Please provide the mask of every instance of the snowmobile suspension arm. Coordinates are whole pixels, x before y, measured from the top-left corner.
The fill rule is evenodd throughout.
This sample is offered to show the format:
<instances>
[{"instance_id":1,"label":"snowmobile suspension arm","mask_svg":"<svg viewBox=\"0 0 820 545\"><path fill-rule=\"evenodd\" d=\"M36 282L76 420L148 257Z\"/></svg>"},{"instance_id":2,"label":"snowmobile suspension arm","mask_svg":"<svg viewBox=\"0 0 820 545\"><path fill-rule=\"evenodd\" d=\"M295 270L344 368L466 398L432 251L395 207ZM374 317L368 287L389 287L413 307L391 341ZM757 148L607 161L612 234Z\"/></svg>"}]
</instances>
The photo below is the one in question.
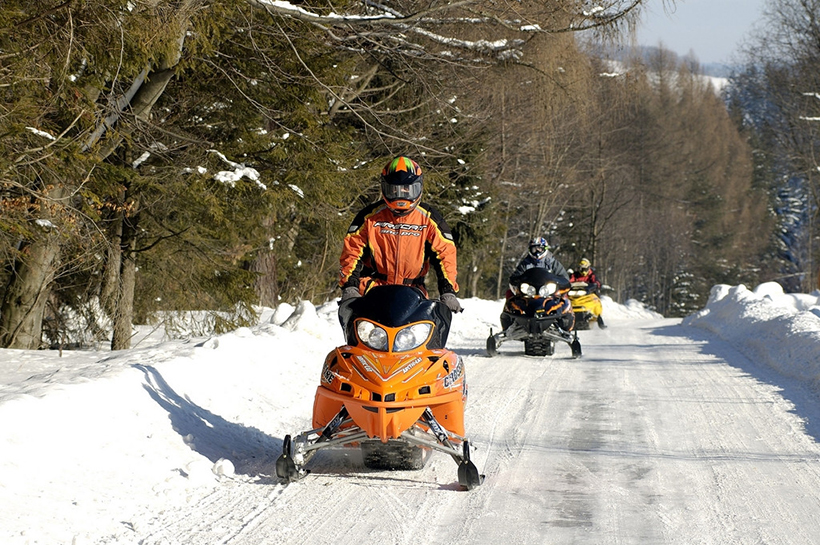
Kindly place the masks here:
<instances>
[{"instance_id":1,"label":"snowmobile suspension arm","mask_svg":"<svg viewBox=\"0 0 820 545\"><path fill-rule=\"evenodd\" d=\"M303 445L302 450L306 453L319 450L320 449L337 445L342 445L362 440L367 438L367 435L363 430L352 434L339 436L333 439L323 440L321 436L317 441Z\"/></svg>"},{"instance_id":2,"label":"snowmobile suspension arm","mask_svg":"<svg viewBox=\"0 0 820 545\"><path fill-rule=\"evenodd\" d=\"M444 453L451 455L457 462L461 462L462 457L458 449L450 444L450 446L444 445L437 441L432 439L429 435L420 436L406 431L402 433L401 437L409 443L411 443L422 446L426 446Z\"/></svg>"},{"instance_id":3,"label":"snowmobile suspension arm","mask_svg":"<svg viewBox=\"0 0 820 545\"><path fill-rule=\"evenodd\" d=\"M423 421L427 424L432 432L440 443L444 446L452 450L450 453L454 460L459 464L462 460L462 456L453 453L457 451L450 440L447 432L436 420L429 406L425 411L422 416Z\"/></svg>"},{"instance_id":4,"label":"snowmobile suspension arm","mask_svg":"<svg viewBox=\"0 0 820 545\"><path fill-rule=\"evenodd\" d=\"M334 434L338 429L347 417L348 413L347 409L343 406L339 412L327 425L322 432L322 438L319 439L326 438L323 440L330 440Z\"/></svg>"}]
</instances>

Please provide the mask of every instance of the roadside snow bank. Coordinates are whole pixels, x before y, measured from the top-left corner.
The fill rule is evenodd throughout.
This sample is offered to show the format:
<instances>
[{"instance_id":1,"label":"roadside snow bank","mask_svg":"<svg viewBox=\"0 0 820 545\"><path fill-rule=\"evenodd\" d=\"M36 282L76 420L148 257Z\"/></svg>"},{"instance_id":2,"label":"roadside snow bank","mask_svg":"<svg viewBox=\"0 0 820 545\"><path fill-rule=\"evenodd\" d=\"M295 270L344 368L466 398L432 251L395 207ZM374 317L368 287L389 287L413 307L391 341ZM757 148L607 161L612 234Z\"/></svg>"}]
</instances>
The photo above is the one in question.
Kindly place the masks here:
<instances>
[{"instance_id":1,"label":"roadside snow bank","mask_svg":"<svg viewBox=\"0 0 820 545\"><path fill-rule=\"evenodd\" d=\"M264 311L265 323L215 336L159 342L141 348L119 351L64 351L62 357L56 350L0 350L0 506L0 543L45 544L138 543L135 534L151 534L151 525L137 528L134 521L146 518L140 513L178 510L201 501L223 481L255 481L270 474L284 434L309 427L314 392L325 355L343 341L334 302L318 307L304 301L296 307L285 305Z\"/></svg>"},{"instance_id":2,"label":"roadside snow bank","mask_svg":"<svg viewBox=\"0 0 820 545\"><path fill-rule=\"evenodd\" d=\"M682 320L683 325L698 327L708 330L732 345L749 358L772 367L785 375L809 382L815 388L820 389L820 292L816 291L811 294L785 294L779 284L771 282L760 285L752 291L741 285L735 286L717 285L712 288L706 307Z\"/></svg>"},{"instance_id":3,"label":"roadside snow bank","mask_svg":"<svg viewBox=\"0 0 820 545\"><path fill-rule=\"evenodd\" d=\"M660 314L647 308L644 304L634 299L630 299L622 304L616 303L610 296L603 295L600 297L602 304L602 315L609 324L613 318L617 320L620 319L628 320L639 319L659 319L664 317Z\"/></svg>"}]
</instances>

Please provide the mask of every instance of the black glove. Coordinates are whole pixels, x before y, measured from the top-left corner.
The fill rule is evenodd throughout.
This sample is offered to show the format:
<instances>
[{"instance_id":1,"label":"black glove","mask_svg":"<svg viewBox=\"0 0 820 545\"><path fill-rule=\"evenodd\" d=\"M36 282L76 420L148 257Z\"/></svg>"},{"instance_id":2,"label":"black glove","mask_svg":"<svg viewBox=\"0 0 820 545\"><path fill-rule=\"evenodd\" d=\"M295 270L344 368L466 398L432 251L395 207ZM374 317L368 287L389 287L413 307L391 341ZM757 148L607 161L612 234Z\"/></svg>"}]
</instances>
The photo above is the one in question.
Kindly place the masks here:
<instances>
[{"instance_id":1,"label":"black glove","mask_svg":"<svg viewBox=\"0 0 820 545\"><path fill-rule=\"evenodd\" d=\"M359 290L355 287L350 286L343 289L341 298L340 302L347 301L345 300L361 297Z\"/></svg>"},{"instance_id":2,"label":"black glove","mask_svg":"<svg viewBox=\"0 0 820 545\"><path fill-rule=\"evenodd\" d=\"M454 293L444 293L440 298L441 302L445 304L449 308L451 312L456 313L464 311Z\"/></svg>"}]
</instances>

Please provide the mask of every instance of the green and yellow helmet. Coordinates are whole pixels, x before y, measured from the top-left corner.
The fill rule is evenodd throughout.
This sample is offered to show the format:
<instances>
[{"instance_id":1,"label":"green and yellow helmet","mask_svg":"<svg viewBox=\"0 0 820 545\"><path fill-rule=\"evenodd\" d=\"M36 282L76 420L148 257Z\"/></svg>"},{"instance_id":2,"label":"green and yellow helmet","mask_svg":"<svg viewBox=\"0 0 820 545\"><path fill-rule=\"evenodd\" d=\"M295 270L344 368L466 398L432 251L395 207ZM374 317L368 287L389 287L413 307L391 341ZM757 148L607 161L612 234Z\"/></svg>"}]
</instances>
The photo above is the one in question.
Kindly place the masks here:
<instances>
[{"instance_id":1,"label":"green and yellow helmet","mask_svg":"<svg viewBox=\"0 0 820 545\"><path fill-rule=\"evenodd\" d=\"M383 169L380 179L382 195L388 207L398 215L403 215L408 213L416 207L420 200L422 192L422 170L416 162L406 156L400 156L391 160Z\"/></svg>"}]
</instances>

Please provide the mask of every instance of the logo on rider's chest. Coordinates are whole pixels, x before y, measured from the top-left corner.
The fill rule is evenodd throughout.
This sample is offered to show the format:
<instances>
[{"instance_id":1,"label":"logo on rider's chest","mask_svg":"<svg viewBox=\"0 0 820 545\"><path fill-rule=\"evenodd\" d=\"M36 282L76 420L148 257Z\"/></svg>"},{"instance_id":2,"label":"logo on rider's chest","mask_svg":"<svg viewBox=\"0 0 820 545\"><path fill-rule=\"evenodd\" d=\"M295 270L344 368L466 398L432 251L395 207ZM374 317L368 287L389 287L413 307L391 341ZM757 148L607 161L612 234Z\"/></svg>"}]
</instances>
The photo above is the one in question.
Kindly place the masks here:
<instances>
[{"instance_id":1,"label":"logo on rider's chest","mask_svg":"<svg viewBox=\"0 0 820 545\"><path fill-rule=\"evenodd\" d=\"M389 222L378 222L373 225L378 229L381 234L404 236L421 236L421 235L427 227L426 225L404 224L396 224Z\"/></svg>"}]
</instances>

